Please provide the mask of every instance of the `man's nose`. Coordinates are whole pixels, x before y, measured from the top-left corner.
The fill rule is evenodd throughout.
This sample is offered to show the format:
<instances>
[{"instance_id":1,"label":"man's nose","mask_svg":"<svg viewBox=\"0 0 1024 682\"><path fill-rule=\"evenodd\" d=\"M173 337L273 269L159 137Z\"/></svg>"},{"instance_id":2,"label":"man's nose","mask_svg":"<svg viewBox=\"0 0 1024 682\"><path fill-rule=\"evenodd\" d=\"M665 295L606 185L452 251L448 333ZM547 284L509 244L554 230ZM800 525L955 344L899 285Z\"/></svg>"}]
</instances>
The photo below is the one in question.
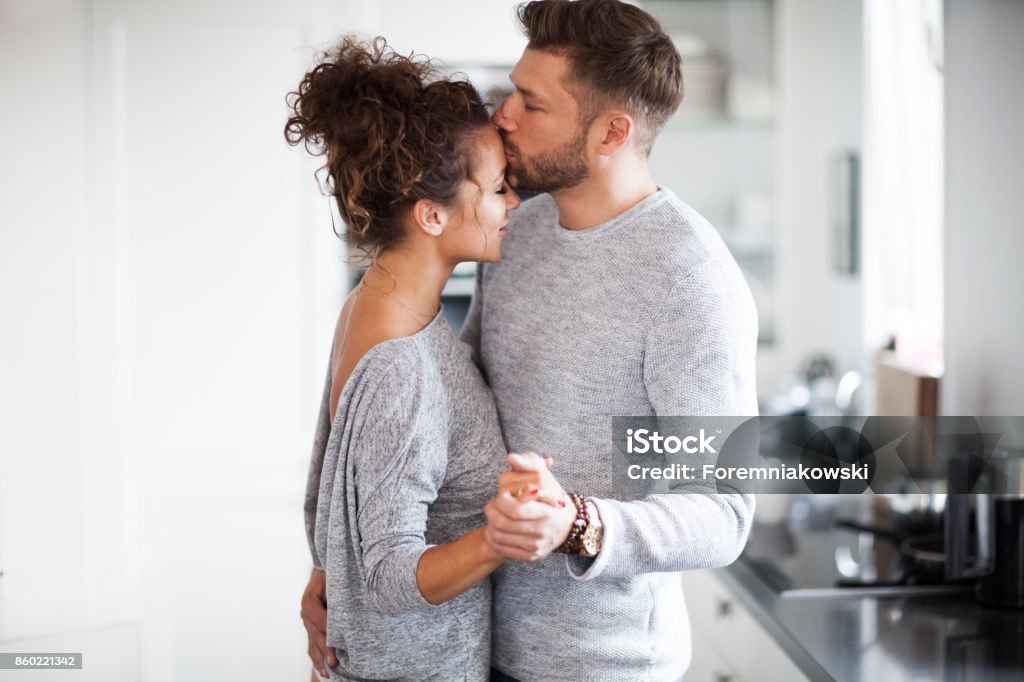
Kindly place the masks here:
<instances>
[{"instance_id":1,"label":"man's nose","mask_svg":"<svg viewBox=\"0 0 1024 682\"><path fill-rule=\"evenodd\" d=\"M506 132L515 132L517 125L509 115L509 108L510 98L506 98L496 110L492 116L492 123Z\"/></svg>"}]
</instances>

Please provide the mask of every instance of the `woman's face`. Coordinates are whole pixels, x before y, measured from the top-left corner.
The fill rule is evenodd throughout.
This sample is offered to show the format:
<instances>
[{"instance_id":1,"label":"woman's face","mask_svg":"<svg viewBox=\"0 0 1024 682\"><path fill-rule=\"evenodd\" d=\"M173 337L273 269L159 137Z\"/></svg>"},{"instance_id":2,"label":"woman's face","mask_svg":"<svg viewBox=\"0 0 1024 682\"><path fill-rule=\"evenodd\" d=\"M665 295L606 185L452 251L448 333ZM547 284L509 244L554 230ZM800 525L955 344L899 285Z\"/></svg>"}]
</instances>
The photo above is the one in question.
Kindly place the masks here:
<instances>
[{"instance_id":1,"label":"woman's face","mask_svg":"<svg viewBox=\"0 0 1024 682\"><path fill-rule=\"evenodd\" d=\"M456 261L472 261L495 262L501 259L502 251L502 240L507 236L508 212L518 207L521 201L505 180L506 161L500 136L494 127L487 125L475 134L477 148L472 178L464 182L459 192L459 222L446 231L451 252Z\"/></svg>"}]
</instances>

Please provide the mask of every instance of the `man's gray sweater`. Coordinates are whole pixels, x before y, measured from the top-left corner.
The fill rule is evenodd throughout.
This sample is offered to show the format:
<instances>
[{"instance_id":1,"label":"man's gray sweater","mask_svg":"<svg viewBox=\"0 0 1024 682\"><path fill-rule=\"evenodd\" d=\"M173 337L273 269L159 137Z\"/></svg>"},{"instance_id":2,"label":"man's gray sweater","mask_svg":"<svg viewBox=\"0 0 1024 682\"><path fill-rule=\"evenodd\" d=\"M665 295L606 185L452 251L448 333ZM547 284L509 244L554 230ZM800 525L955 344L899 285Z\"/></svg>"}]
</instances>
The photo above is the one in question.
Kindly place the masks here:
<instances>
[{"instance_id":1,"label":"man's gray sweater","mask_svg":"<svg viewBox=\"0 0 1024 682\"><path fill-rule=\"evenodd\" d=\"M566 489L594 497L605 527L603 549L594 561L555 555L536 563L509 562L494 575L493 666L521 680L678 680L691 658L690 628L678 571L727 565L742 551L752 519L754 500L749 495L664 494L628 501L612 492L611 447L612 416L756 415L755 370L757 319L751 295L738 266L714 229L697 213L664 188L617 217L592 228L573 232L559 226L557 206L547 194L528 201L513 216L501 263L482 265L474 299L462 338L474 347L494 394L508 451L534 451L554 456L553 471Z\"/></svg>"}]
</instances>

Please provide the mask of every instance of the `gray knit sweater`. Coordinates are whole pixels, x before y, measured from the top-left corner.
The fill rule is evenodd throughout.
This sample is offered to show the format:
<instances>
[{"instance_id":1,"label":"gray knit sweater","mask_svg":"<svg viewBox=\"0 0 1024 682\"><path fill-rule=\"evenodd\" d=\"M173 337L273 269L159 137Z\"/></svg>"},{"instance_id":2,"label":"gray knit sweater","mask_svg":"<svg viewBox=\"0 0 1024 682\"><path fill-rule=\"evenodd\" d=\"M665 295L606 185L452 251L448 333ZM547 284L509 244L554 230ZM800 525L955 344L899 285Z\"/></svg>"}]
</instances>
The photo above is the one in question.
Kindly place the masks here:
<instances>
[{"instance_id":1,"label":"gray knit sweater","mask_svg":"<svg viewBox=\"0 0 1024 682\"><path fill-rule=\"evenodd\" d=\"M330 673L333 680L485 680L490 657L491 584L487 579L448 603L433 607L422 597L415 577L420 556L431 545L449 542L486 523L481 509L496 491L499 474L507 467L493 399L471 357L470 348L455 338L442 312L425 328L413 336L385 341L364 354L342 391L333 422L329 412L331 371L324 388L307 490L306 527L315 566L326 571L328 603L328 643L336 649L339 663Z\"/></svg>"},{"instance_id":2,"label":"gray knit sweater","mask_svg":"<svg viewBox=\"0 0 1024 682\"><path fill-rule=\"evenodd\" d=\"M514 213L500 263L483 265L463 338L476 349L495 397L505 441L510 451L532 450L554 456L554 472L566 489L594 496L606 528L603 549L594 561L553 555L538 563L507 562L494 576L493 664L519 680L677 680L689 664L691 653L689 622L677 571L722 566L734 561L745 542L753 514L754 498L740 495L655 495L632 501L617 500L611 486L612 416L689 415L756 415L755 383L756 313L745 279L716 231L697 213L664 188L616 218L584 231L570 231L559 227L557 206L547 194L530 200Z\"/></svg>"}]
</instances>

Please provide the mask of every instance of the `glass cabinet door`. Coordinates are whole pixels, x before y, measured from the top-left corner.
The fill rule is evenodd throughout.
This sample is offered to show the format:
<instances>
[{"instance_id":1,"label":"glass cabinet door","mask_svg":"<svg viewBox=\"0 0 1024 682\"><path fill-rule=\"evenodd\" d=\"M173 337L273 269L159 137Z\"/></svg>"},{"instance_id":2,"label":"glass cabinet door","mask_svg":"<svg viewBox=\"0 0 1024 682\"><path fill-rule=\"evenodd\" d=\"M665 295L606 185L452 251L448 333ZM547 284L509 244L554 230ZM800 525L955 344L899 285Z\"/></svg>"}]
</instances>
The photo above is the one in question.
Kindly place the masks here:
<instances>
[{"instance_id":1,"label":"glass cabinet door","mask_svg":"<svg viewBox=\"0 0 1024 682\"><path fill-rule=\"evenodd\" d=\"M775 130L773 3L769 0L666 0L640 3L642 7L656 16L675 43L683 59L684 98L680 108L661 133L650 156L653 179L673 190L681 199L702 214L718 230L743 271L756 302L759 318L759 345L771 345L774 340L774 255L773 240L774 190L773 185Z\"/></svg>"}]
</instances>

